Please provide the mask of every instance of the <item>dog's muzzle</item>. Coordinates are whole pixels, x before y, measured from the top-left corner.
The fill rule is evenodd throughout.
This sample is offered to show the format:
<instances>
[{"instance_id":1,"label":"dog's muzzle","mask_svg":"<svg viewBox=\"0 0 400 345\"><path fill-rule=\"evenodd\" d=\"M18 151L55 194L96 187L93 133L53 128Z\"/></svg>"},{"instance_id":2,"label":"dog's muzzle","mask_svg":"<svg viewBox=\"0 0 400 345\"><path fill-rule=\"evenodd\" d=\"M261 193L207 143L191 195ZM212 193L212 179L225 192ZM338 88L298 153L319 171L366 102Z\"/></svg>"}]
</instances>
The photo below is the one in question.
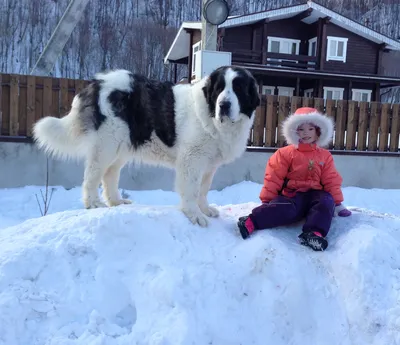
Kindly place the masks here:
<instances>
[{"instance_id":1,"label":"dog's muzzle","mask_svg":"<svg viewBox=\"0 0 400 345\"><path fill-rule=\"evenodd\" d=\"M221 119L222 122L222 117L225 116L229 117L231 108L231 102L227 101L223 101L219 103L219 111Z\"/></svg>"}]
</instances>

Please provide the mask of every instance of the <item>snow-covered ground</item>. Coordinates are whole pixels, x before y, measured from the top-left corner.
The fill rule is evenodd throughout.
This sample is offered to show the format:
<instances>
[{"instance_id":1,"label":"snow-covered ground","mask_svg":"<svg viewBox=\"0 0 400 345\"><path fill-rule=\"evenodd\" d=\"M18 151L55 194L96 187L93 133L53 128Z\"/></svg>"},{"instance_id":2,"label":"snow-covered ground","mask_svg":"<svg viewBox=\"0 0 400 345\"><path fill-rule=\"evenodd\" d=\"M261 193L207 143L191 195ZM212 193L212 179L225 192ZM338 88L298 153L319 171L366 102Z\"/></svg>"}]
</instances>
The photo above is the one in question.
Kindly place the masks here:
<instances>
[{"instance_id":1,"label":"snow-covered ground","mask_svg":"<svg viewBox=\"0 0 400 345\"><path fill-rule=\"evenodd\" d=\"M221 210L221 218L211 220L211 226L205 229L191 224L176 207L179 199L174 192L156 191L126 192L136 203L108 209L82 210L80 187L68 191L56 187L48 216L41 217L35 194L41 199L38 187L0 190L0 345L8 345L229 345L269 344L274 345L387 345L400 344L400 190L367 190L351 187L344 188L345 204L354 211L351 218L335 218L329 236L329 246L326 252L315 252L298 244L299 226L260 231L247 240L242 240L236 229L236 220L257 205L261 184L244 182L219 191L210 191L209 200Z\"/></svg>"}]
</instances>

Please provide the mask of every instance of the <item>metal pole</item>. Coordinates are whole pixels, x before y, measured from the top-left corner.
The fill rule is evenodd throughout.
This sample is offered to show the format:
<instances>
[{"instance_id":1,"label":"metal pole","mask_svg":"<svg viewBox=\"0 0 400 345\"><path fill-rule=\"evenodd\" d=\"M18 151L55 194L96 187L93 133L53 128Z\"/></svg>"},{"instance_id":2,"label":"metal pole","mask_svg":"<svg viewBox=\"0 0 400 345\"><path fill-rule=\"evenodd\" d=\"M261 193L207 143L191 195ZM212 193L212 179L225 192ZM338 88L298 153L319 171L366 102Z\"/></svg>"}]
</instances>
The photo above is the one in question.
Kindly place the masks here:
<instances>
[{"instance_id":1,"label":"metal pole","mask_svg":"<svg viewBox=\"0 0 400 345\"><path fill-rule=\"evenodd\" d=\"M59 22L50 39L30 73L32 75L40 75L45 76L49 75L57 59L60 55L72 32L81 18L89 0L71 0L65 12Z\"/></svg>"},{"instance_id":2,"label":"metal pole","mask_svg":"<svg viewBox=\"0 0 400 345\"><path fill-rule=\"evenodd\" d=\"M218 35L217 25L215 25L208 23L204 17L203 12L204 6L207 1L208 0L204 0L202 1L201 22L202 23L201 38L202 42L201 47L202 50L209 50L216 51L217 49L217 33Z\"/></svg>"}]
</instances>

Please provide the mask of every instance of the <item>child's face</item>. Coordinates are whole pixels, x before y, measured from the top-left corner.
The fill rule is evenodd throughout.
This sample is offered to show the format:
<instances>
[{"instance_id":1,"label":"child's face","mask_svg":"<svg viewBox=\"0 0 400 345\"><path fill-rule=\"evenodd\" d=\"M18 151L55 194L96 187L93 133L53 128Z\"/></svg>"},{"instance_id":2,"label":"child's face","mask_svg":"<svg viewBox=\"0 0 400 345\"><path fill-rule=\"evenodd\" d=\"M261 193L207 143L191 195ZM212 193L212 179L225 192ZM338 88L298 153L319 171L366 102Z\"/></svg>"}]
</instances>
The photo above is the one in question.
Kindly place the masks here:
<instances>
[{"instance_id":1,"label":"child's face","mask_svg":"<svg viewBox=\"0 0 400 345\"><path fill-rule=\"evenodd\" d=\"M315 126L311 124L303 124L297 128L297 133L300 137L300 141L307 144L314 143L318 138L318 137Z\"/></svg>"}]
</instances>

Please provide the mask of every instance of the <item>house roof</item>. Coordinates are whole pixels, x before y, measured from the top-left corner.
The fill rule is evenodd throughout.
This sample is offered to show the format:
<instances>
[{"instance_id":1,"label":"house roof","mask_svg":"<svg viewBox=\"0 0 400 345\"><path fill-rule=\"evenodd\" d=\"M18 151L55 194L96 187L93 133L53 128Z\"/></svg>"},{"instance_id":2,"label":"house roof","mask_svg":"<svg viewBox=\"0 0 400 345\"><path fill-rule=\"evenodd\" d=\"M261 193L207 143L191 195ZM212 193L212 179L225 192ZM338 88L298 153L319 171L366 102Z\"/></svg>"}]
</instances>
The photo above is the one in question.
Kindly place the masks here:
<instances>
[{"instance_id":1,"label":"house roof","mask_svg":"<svg viewBox=\"0 0 400 345\"><path fill-rule=\"evenodd\" d=\"M269 10L250 14L230 17L222 24L217 28L227 28L252 24L265 19L272 21L285 19L293 17L309 9L312 9L311 15L301 20L305 23L310 24L318 20L319 18L330 17L330 22L378 44L386 44L387 49L400 51L400 42L369 28L312 1L308 0L306 4L283 7L278 9ZM168 63L174 61L187 57L189 54L190 35L183 29L192 29L201 30L201 22L183 22L169 50L164 59L164 63Z\"/></svg>"}]
</instances>

